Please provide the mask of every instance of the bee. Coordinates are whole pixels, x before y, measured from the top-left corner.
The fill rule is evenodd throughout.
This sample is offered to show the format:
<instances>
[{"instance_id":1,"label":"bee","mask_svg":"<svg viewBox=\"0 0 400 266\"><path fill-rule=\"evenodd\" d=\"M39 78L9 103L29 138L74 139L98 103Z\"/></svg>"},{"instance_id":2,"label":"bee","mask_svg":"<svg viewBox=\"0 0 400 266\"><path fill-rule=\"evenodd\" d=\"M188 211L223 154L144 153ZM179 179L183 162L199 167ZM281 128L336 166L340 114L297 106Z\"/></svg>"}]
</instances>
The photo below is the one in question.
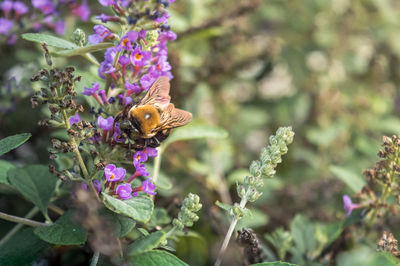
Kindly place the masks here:
<instances>
[{"instance_id":1,"label":"bee","mask_svg":"<svg viewBox=\"0 0 400 266\"><path fill-rule=\"evenodd\" d=\"M114 120L114 128L116 123L119 123L120 132L123 137L134 141L133 148L140 150L144 149L146 147L151 147L156 148L168 137L172 130L174 128L186 125L191 121L192 117L191 113L174 107L174 104L170 103L170 98L169 94L170 90L170 85L168 77L162 76L156 80L143 98L137 102L133 102L125 107L121 112L117 114Z\"/></svg>"}]
</instances>

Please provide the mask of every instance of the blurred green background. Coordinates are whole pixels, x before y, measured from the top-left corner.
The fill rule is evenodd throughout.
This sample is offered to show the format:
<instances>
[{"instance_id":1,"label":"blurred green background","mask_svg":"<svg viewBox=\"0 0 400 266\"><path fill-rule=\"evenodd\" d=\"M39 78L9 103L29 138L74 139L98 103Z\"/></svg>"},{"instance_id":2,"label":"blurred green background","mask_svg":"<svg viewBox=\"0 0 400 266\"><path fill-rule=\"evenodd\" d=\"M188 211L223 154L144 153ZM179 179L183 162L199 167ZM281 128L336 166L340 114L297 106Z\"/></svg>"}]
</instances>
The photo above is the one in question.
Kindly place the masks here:
<instances>
[{"instance_id":1,"label":"blurred green background","mask_svg":"<svg viewBox=\"0 0 400 266\"><path fill-rule=\"evenodd\" d=\"M206 123L224 128L230 134L227 139L180 142L170 146L163 155L162 173L172 179L173 188L160 191L156 206L167 207L177 199L181 199L190 191L200 195L203 206L198 222L191 233L181 239L176 248L178 256L192 265L208 265L214 261L229 222L227 215L215 206L215 201L237 202L235 184L246 176L249 163L255 159L279 126L292 126L297 135L278 169L276 179L266 180L263 195L255 204L249 205L253 212L253 217L243 219L240 226L249 226L255 230L271 259L276 258L276 249L264 236L281 227L289 231L296 214L302 214L303 220L333 225L345 219L342 200L342 194L355 195L365 183L361 170L373 167L382 136L400 133L400 101L398 84L400 76L400 2L388 0L326 0L280 1L187 0L172 3L170 25L179 38L168 46L173 75L171 94L174 105L194 113L195 123ZM48 162L47 148L52 131L36 126L43 110L31 109L28 97L32 90L28 79L44 62L38 49L31 49L32 44L20 39L15 46L2 45L0 49L2 85L0 93L0 105L5 106L14 100L16 108L0 114L0 138L20 132L33 132L32 141L4 158L22 164L28 163ZM394 226L399 219L394 217L374 232L356 234L358 226L350 227L334 238L333 246L323 245L317 253L296 260L295 250L286 258L303 265L326 264L352 265L356 261L366 266L379 260L371 255L384 228L400 237L400 232ZM95 72L83 58L56 59L57 66L75 65L83 74L81 87L87 86L96 79ZM25 202L3 193L0 197L0 210L23 216L30 207ZM240 265L243 259L238 247L232 241L224 260L224 265ZM65 38L69 38L76 25L86 30L87 35L91 34L92 23L80 24L70 19ZM13 224L0 222L3 235ZM93 0L92 13L99 14L99 5ZM16 73L18 77L16 82L8 80Z\"/></svg>"}]
</instances>

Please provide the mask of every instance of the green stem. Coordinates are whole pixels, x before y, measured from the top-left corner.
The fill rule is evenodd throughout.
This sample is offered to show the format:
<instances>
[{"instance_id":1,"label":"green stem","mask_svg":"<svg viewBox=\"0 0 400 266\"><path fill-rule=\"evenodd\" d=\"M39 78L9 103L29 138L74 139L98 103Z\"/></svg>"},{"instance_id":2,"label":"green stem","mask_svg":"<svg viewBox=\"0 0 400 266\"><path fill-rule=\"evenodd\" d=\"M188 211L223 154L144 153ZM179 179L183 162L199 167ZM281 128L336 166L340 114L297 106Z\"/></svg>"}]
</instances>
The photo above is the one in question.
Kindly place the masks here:
<instances>
[{"instance_id":1,"label":"green stem","mask_svg":"<svg viewBox=\"0 0 400 266\"><path fill-rule=\"evenodd\" d=\"M78 146L75 140L72 136L69 137L70 141L70 142L73 147L73 151L75 154L78 160L79 165L86 180L88 180L88 185L93 194L95 195L98 200L100 200L97 192L95 188L94 187L93 182L91 182L90 176L84 162L79 150ZM69 121L65 109L62 109L61 112L67 129L71 128L70 127Z\"/></svg>"},{"instance_id":2,"label":"green stem","mask_svg":"<svg viewBox=\"0 0 400 266\"><path fill-rule=\"evenodd\" d=\"M87 53L82 56L87 59L91 62L97 66L100 66L99 62L98 62L94 56L90 53Z\"/></svg>"},{"instance_id":3,"label":"green stem","mask_svg":"<svg viewBox=\"0 0 400 266\"><path fill-rule=\"evenodd\" d=\"M154 170L153 177L152 179L153 183L157 185L157 183L159 175L161 163L162 152L163 150L162 145L159 149L158 147L158 155L159 156L155 157L154 164ZM153 194L151 197L154 198Z\"/></svg>"},{"instance_id":4,"label":"green stem","mask_svg":"<svg viewBox=\"0 0 400 266\"><path fill-rule=\"evenodd\" d=\"M23 223L19 223L13 227L0 241L0 247L2 246L14 235L23 227ZM25 219L29 219L31 218L39 212L39 208L35 206L35 207L30 210L24 217Z\"/></svg>"},{"instance_id":5,"label":"green stem","mask_svg":"<svg viewBox=\"0 0 400 266\"><path fill-rule=\"evenodd\" d=\"M43 223L28 219L29 218L24 218L11 215L1 212L0 213L0 219L3 219L9 221L26 225L35 227L40 226L49 226L50 224Z\"/></svg>"},{"instance_id":6,"label":"green stem","mask_svg":"<svg viewBox=\"0 0 400 266\"><path fill-rule=\"evenodd\" d=\"M214 265L215 266L220 266L222 261L222 258L227 248L231 237L239 219L240 218L235 217L232 221L229 228L222 245L220 251L219 251L217 259ZM240 203L240 207L243 208L244 208L247 202L247 192L246 194L242 199Z\"/></svg>"},{"instance_id":7,"label":"green stem","mask_svg":"<svg viewBox=\"0 0 400 266\"><path fill-rule=\"evenodd\" d=\"M177 229L176 225L175 227L174 225L167 233L165 237L165 239L168 239Z\"/></svg>"}]
</instances>

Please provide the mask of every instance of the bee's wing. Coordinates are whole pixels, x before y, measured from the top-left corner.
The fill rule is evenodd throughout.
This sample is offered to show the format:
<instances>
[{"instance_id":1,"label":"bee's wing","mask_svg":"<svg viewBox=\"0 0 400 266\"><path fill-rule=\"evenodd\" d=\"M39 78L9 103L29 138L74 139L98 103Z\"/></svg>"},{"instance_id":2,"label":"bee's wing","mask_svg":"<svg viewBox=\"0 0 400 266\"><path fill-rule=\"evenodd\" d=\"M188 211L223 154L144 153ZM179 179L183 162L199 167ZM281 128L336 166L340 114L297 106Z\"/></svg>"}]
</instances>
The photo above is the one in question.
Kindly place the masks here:
<instances>
[{"instance_id":1,"label":"bee's wing","mask_svg":"<svg viewBox=\"0 0 400 266\"><path fill-rule=\"evenodd\" d=\"M138 105L154 105L162 109L166 108L170 102L170 98L169 94L170 88L169 78L165 76L162 76L157 79L150 88L147 93L139 103Z\"/></svg>"},{"instance_id":2,"label":"bee's wing","mask_svg":"<svg viewBox=\"0 0 400 266\"><path fill-rule=\"evenodd\" d=\"M168 106L161 116L161 121L160 126L163 130L164 129L179 127L185 125L190 122L192 118L192 114L190 112L176 108L175 108L173 104L169 104Z\"/></svg>"}]
</instances>

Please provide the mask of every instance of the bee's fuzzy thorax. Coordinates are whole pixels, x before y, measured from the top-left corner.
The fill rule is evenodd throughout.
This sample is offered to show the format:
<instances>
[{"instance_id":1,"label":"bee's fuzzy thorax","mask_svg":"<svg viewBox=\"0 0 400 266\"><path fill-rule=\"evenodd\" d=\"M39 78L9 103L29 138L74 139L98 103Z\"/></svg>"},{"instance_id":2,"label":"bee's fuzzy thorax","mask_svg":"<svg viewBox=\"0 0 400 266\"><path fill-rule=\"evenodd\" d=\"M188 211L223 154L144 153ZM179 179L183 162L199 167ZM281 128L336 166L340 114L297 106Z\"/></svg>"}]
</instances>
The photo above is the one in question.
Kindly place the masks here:
<instances>
[{"instance_id":1,"label":"bee's fuzzy thorax","mask_svg":"<svg viewBox=\"0 0 400 266\"><path fill-rule=\"evenodd\" d=\"M146 135L149 135L152 131L155 128L159 125L160 121L160 115L158 111L154 106L150 105L145 105L143 106L133 107L129 112L131 116L137 118L140 122L142 132ZM150 137L152 136L147 136Z\"/></svg>"}]
</instances>

